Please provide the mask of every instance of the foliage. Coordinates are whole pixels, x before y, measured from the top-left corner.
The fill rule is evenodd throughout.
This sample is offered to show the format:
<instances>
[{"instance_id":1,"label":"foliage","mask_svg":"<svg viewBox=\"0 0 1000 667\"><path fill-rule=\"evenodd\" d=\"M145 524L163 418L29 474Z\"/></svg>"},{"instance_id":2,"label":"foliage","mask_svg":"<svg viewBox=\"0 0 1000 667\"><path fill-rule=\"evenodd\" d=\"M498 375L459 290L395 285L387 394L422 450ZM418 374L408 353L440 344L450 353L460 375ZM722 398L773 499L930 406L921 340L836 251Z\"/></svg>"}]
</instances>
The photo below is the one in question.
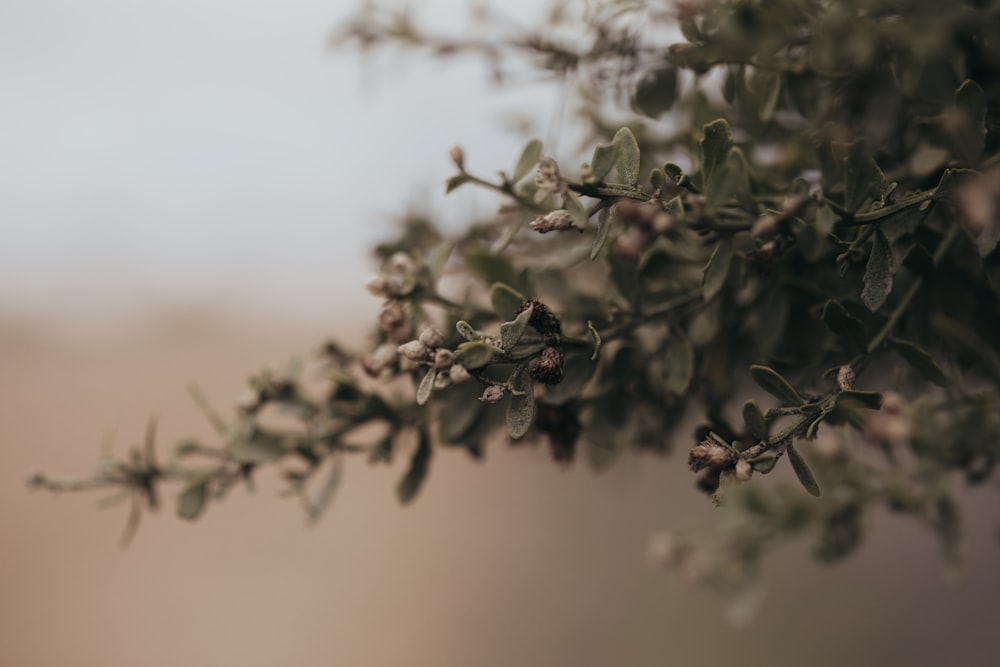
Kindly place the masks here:
<instances>
[{"instance_id":1,"label":"foliage","mask_svg":"<svg viewBox=\"0 0 1000 667\"><path fill-rule=\"evenodd\" d=\"M453 39L425 35L410 15L368 7L338 33L336 43L365 49L394 43L444 56L483 55L500 81L524 64L574 84L579 104L578 126L593 154L580 170L566 168L532 138L494 181L466 169L462 149L451 150L456 171L446 188L481 187L505 198L497 216L448 239L429 219L408 217L398 237L375 248L381 274L367 287L385 301L370 350L357 354L332 341L323 350L328 385L318 394L306 391L294 370L259 374L231 423L208 411L224 444L181 443L169 465L156 462L151 447L127 460L108 460L93 479L67 485L39 475L33 482L52 489L118 486L152 506L161 481L181 481L178 513L190 520L264 466L278 466L312 518L318 516L334 494L344 455L361 454L378 464L409 450L410 464L396 491L403 502L414 500L440 451L457 447L477 458L503 433L513 443L545 441L559 463L581 456L597 469L607 467L628 448L661 453L690 438L675 428L689 415L702 422L687 457L701 487L735 517L706 532L676 533L660 556L722 586L736 585L756 570L764 552L784 537L811 532L819 560L842 559L860 544L866 518L879 506L910 516L936 531L950 559L956 556L960 534L954 483L979 484L992 478L1000 452L1000 220L1000 133L1000 9L992 2L937 3L926 0L720 0L659 6L610 0L602 3L556 3L546 24L511 35L489 29L480 37ZM756 479L784 466L784 457L803 489ZM273 410L293 415L298 428L281 431L267 424Z\"/></svg>"}]
</instances>

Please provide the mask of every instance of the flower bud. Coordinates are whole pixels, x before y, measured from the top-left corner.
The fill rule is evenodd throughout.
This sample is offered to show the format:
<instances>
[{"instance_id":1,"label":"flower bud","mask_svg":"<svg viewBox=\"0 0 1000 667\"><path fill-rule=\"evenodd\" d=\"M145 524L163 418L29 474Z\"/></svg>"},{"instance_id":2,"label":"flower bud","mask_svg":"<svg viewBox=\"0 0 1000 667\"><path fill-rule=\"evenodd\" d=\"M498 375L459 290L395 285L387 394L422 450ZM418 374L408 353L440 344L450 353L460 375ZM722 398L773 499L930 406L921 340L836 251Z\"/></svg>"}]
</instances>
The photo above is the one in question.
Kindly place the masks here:
<instances>
[{"instance_id":1,"label":"flower bud","mask_svg":"<svg viewBox=\"0 0 1000 667\"><path fill-rule=\"evenodd\" d=\"M722 446L710 439L706 438L690 450L688 463L693 471L697 472L703 469L720 469L728 467L733 464L734 454L732 450Z\"/></svg>"},{"instance_id":2,"label":"flower bud","mask_svg":"<svg viewBox=\"0 0 1000 667\"><path fill-rule=\"evenodd\" d=\"M753 471L752 465L746 459L740 458L735 465L735 479L741 482L745 482L751 479Z\"/></svg>"},{"instance_id":3,"label":"flower bud","mask_svg":"<svg viewBox=\"0 0 1000 667\"><path fill-rule=\"evenodd\" d=\"M454 363L454 352L447 349L437 349L434 354L434 360L433 365L435 370L442 371L449 369Z\"/></svg>"},{"instance_id":4,"label":"flower bud","mask_svg":"<svg viewBox=\"0 0 1000 667\"><path fill-rule=\"evenodd\" d=\"M472 378L467 369L459 364L455 364L450 367L448 374L453 384L460 384Z\"/></svg>"},{"instance_id":5,"label":"flower bud","mask_svg":"<svg viewBox=\"0 0 1000 667\"><path fill-rule=\"evenodd\" d=\"M504 395L504 387L497 385L490 385L485 388L482 395L479 400L485 403L494 404L500 401Z\"/></svg>"},{"instance_id":6,"label":"flower bud","mask_svg":"<svg viewBox=\"0 0 1000 667\"><path fill-rule=\"evenodd\" d=\"M456 145L450 149L450 156L452 161L459 170L464 170L464 151L460 146Z\"/></svg>"},{"instance_id":7,"label":"flower bud","mask_svg":"<svg viewBox=\"0 0 1000 667\"><path fill-rule=\"evenodd\" d=\"M542 216L538 216L530 224L531 229L543 234L553 231L563 231L574 227L574 222L572 214L568 211L564 209L558 209Z\"/></svg>"},{"instance_id":8,"label":"flower bud","mask_svg":"<svg viewBox=\"0 0 1000 667\"><path fill-rule=\"evenodd\" d=\"M432 326L423 329L419 336L419 341L429 348L434 349L440 347L443 343L445 338L443 333L439 328Z\"/></svg>"},{"instance_id":9,"label":"flower bud","mask_svg":"<svg viewBox=\"0 0 1000 667\"><path fill-rule=\"evenodd\" d=\"M850 365L843 365L838 369L837 378L838 386L842 391L852 389L856 376L855 372Z\"/></svg>"},{"instance_id":10,"label":"flower bud","mask_svg":"<svg viewBox=\"0 0 1000 667\"><path fill-rule=\"evenodd\" d=\"M412 361L422 361L426 359L430 352L428 347L418 340L412 340L398 347L398 353Z\"/></svg>"}]
</instances>

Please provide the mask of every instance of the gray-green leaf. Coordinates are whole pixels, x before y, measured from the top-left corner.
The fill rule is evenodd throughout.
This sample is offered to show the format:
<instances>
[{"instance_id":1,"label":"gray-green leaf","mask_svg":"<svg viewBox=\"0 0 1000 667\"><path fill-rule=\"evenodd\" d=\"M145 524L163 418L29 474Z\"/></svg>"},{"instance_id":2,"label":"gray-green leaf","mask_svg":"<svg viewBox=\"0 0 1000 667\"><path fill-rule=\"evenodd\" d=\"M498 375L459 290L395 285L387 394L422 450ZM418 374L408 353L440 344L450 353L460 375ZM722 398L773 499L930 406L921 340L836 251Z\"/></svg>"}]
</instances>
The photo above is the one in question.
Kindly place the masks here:
<instances>
[{"instance_id":1,"label":"gray-green leaf","mask_svg":"<svg viewBox=\"0 0 1000 667\"><path fill-rule=\"evenodd\" d=\"M730 149L733 145L731 132L728 122L724 119L717 119L704 126L704 135L700 143L702 151L702 171L703 185L706 189L710 188L717 173L721 171L726 161Z\"/></svg>"},{"instance_id":2,"label":"gray-green leaf","mask_svg":"<svg viewBox=\"0 0 1000 667\"><path fill-rule=\"evenodd\" d=\"M615 167L620 181L628 185L637 186L639 181L640 151L636 138L629 128L623 127L615 135L613 142L617 147L615 159Z\"/></svg>"},{"instance_id":3,"label":"gray-green leaf","mask_svg":"<svg viewBox=\"0 0 1000 667\"><path fill-rule=\"evenodd\" d=\"M491 286L490 293L490 297L492 306L497 315L504 320L510 320L516 317L518 310L526 299L524 295L508 285L503 283L495 283Z\"/></svg>"},{"instance_id":4,"label":"gray-green leaf","mask_svg":"<svg viewBox=\"0 0 1000 667\"><path fill-rule=\"evenodd\" d=\"M749 400L744 403L742 410L742 414L748 433L759 441L767 438L768 431L767 422L756 401Z\"/></svg>"},{"instance_id":5,"label":"gray-green leaf","mask_svg":"<svg viewBox=\"0 0 1000 667\"><path fill-rule=\"evenodd\" d=\"M187 485L178 497L177 509L177 513L180 518L193 521L201 515L205 507L208 496L207 489L208 483L208 479L200 479Z\"/></svg>"},{"instance_id":6,"label":"gray-green leaf","mask_svg":"<svg viewBox=\"0 0 1000 667\"><path fill-rule=\"evenodd\" d=\"M669 394L680 397L685 395L690 385L694 375L695 365L694 353L690 341L686 338L675 336L668 341L665 352L663 369L664 375L664 385Z\"/></svg>"},{"instance_id":7,"label":"gray-green leaf","mask_svg":"<svg viewBox=\"0 0 1000 667\"><path fill-rule=\"evenodd\" d=\"M657 118L670 109L677 99L678 77L676 68L672 66L666 66L648 72L639 82L634 97L634 103L636 110L651 118Z\"/></svg>"},{"instance_id":8,"label":"gray-green leaf","mask_svg":"<svg viewBox=\"0 0 1000 667\"><path fill-rule=\"evenodd\" d=\"M427 403L430 397L435 381L437 373L434 368L430 368L422 378L418 386L416 394L416 403L421 406ZM466 343L468 344L477 345L476 343Z\"/></svg>"},{"instance_id":9,"label":"gray-green leaf","mask_svg":"<svg viewBox=\"0 0 1000 667\"><path fill-rule=\"evenodd\" d=\"M805 460L791 443L786 450L793 469L800 482L807 492L814 496L820 496L820 489L811 470Z\"/></svg>"},{"instance_id":10,"label":"gray-green leaf","mask_svg":"<svg viewBox=\"0 0 1000 667\"><path fill-rule=\"evenodd\" d=\"M522 337L528 325L528 322L533 312L533 306L530 306L523 311L512 321L501 324L500 331L500 346L504 351L509 353Z\"/></svg>"},{"instance_id":11,"label":"gray-green leaf","mask_svg":"<svg viewBox=\"0 0 1000 667\"><path fill-rule=\"evenodd\" d=\"M509 435L512 439L518 439L524 436L530 428L534 415L535 400L533 390L533 379L525 366L520 365L513 371L510 381L512 388L511 397L508 407L506 418L506 424Z\"/></svg>"},{"instance_id":12,"label":"gray-green leaf","mask_svg":"<svg viewBox=\"0 0 1000 667\"><path fill-rule=\"evenodd\" d=\"M429 436L425 429L420 428L418 446L411 460L408 470L397 486L397 498L404 504L410 503L419 491L426 477L432 452Z\"/></svg>"},{"instance_id":13,"label":"gray-green leaf","mask_svg":"<svg viewBox=\"0 0 1000 667\"><path fill-rule=\"evenodd\" d=\"M911 366L926 380L942 387L947 386L947 379L942 370L937 364L929 353L914 343L905 340L892 338L890 341L893 347L905 360Z\"/></svg>"},{"instance_id":14,"label":"gray-green leaf","mask_svg":"<svg viewBox=\"0 0 1000 667\"><path fill-rule=\"evenodd\" d=\"M459 345L455 353L454 362L459 364L470 370L479 368L488 364L493 360L495 349L490 344L479 342L467 342Z\"/></svg>"},{"instance_id":15,"label":"gray-green leaf","mask_svg":"<svg viewBox=\"0 0 1000 667\"><path fill-rule=\"evenodd\" d=\"M733 249L731 239L725 238L718 242L704 270L701 283L702 294L705 301L710 301L723 287L728 276L733 256Z\"/></svg>"},{"instance_id":16,"label":"gray-green leaf","mask_svg":"<svg viewBox=\"0 0 1000 667\"><path fill-rule=\"evenodd\" d=\"M894 261L890 245L883 231L879 227L875 232L871 251L864 275L864 285L861 295L862 302L873 312L877 311L884 303L891 292L895 270Z\"/></svg>"},{"instance_id":17,"label":"gray-green leaf","mask_svg":"<svg viewBox=\"0 0 1000 667\"><path fill-rule=\"evenodd\" d=\"M802 404L806 401L793 386L780 374L768 366L754 365L750 367L750 375L760 387L780 400L785 406L797 406Z\"/></svg>"},{"instance_id":18,"label":"gray-green leaf","mask_svg":"<svg viewBox=\"0 0 1000 667\"><path fill-rule=\"evenodd\" d=\"M515 184L522 180L538 162L541 156L543 148L543 142L536 138L530 140L524 147L511 176L510 183Z\"/></svg>"},{"instance_id":19,"label":"gray-green leaf","mask_svg":"<svg viewBox=\"0 0 1000 667\"><path fill-rule=\"evenodd\" d=\"M595 260L606 242L612 221L610 211L610 207L604 207L598 215L598 224L596 236L589 256L590 260Z\"/></svg>"}]
</instances>

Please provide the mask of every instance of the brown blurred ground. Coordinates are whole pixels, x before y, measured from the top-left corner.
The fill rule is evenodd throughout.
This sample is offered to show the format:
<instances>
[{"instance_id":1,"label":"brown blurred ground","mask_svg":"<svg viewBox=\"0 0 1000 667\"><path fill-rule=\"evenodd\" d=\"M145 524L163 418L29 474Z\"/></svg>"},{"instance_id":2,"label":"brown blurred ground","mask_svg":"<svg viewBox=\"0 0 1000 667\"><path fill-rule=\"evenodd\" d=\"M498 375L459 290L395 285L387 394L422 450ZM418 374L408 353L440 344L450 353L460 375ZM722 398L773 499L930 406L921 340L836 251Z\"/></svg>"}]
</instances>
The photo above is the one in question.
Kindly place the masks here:
<instances>
[{"instance_id":1,"label":"brown blurred ground","mask_svg":"<svg viewBox=\"0 0 1000 667\"><path fill-rule=\"evenodd\" d=\"M413 506L400 508L393 493L403 460L386 469L352 461L332 509L317 527L307 528L295 502L276 500L276 480L265 478L255 497L240 491L192 525L175 520L169 508L145 522L129 550L116 547L125 509L95 510L94 496L29 493L23 482L37 469L73 477L93 468L105 430L116 429L118 451L140 438L148 415L159 414L161 443L211 434L184 391L196 379L216 405L230 405L250 372L313 348L328 332L310 326L287 331L194 318L155 322L130 334L73 342L72 337L5 326L0 333L0 666L315 665L812 665L994 665L1000 650L996 629L1000 586L993 506L973 520L965 585L947 585L932 539L915 527L881 517L860 554L834 569L811 565L802 544L783 549L768 564L764 605L750 627L736 630L724 624L721 600L652 568L643 555L651 531L697 521L712 510L693 489L680 455L666 460L629 458L602 476L579 464L565 471L552 465L543 451L494 447L480 465L458 451L436 451L429 483ZM983 493L978 500L995 504L995 493Z\"/></svg>"}]
</instances>

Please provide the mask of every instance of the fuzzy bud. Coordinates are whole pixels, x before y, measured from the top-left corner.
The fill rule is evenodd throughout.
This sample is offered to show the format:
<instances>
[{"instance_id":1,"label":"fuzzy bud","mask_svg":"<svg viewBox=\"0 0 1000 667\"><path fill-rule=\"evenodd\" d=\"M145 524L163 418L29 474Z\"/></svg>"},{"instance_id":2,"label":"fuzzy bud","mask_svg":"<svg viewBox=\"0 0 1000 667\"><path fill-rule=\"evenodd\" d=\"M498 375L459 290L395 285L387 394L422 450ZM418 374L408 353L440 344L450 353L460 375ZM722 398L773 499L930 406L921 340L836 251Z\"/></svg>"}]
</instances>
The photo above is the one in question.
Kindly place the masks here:
<instances>
[{"instance_id":1,"label":"fuzzy bud","mask_svg":"<svg viewBox=\"0 0 1000 667\"><path fill-rule=\"evenodd\" d=\"M449 377L453 384L459 384L468 381L471 377L467 369L459 364L453 364L448 371Z\"/></svg>"},{"instance_id":2,"label":"fuzzy bud","mask_svg":"<svg viewBox=\"0 0 1000 667\"><path fill-rule=\"evenodd\" d=\"M564 375L562 366L564 359L564 354L560 348L551 346L545 348L542 352L540 357L532 362L530 366L531 374L534 380L546 385L553 385L561 383Z\"/></svg>"},{"instance_id":3,"label":"fuzzy bud","mask_svg":"<svg viewBox=\"0 0 1000 667\"><path fill-rule=\"evenodd\" d=\"M837 378L838 386L842 391L852 389L856 376L855 372L851 366L847 365L843 365L838 369Z\"/></svg>"},{"instance_id":4,"label":"fuzzy bud","mask_svg":"<svg viewBox=\"0 0 1000 667\"><path fill-rule=\"evenodd\" d=\"M711 438L707 438L690 449L688 464L695 473L703 469L718 470L731 466L734 462L734 455L733 451L716 443Z\"/></svg>"},{"instance_id":5,"label":"fuzzy bud","mask_svg":"<svg viewBox=\"0 0 1000 667\"><path fill-rule=\"evenodd\" d=\"M753 471L752 465L745 459L741 458L736 462L735 469L735 479L741 482L745 482L751 479Z\"/></svg>"},{"instance_id":6,"label":"fuzzy bud","mask_svg":"<svg viewBox=\"0 0 1000 667\"><path fill-rule=\"evenodd\" d=\"M542 216L538 216L530 224L531 229L543 234L553 231L563 231L574 227L572 214L568 211L564 209L558 209Z\"/></svg>"},{"instance_id":7,"label":"fuzzy bud","mask_svg":"<svg viewBox=\"0 0 1000 667\"><path fill-rule=\"evenodd\" d=\"M449 153L452 161L459 170L464 170L464 151L460 146L456 145L451 148Z\"/></svg>"},{"instance_id":8,"label":"fuzzy bud","mask_svg":"<svg viewBox=\"0 0 1000 667\"><path fill-rule=\"evenodd\" d=\"M545 158L540 161L536 175L535 181L539 188L553 193L562 194L566 192L567 188L566 183L562 180L558 166L556 162L550 158Z\"/></svg>"},{"instance_id":9,"label":"fuzzy bud","mask_svg":"<svg viewBox=\"0 0 1000 667\"><path fill-rule=\"evenodd\" d=\"M428 347L418 340L412 340L398 347L399 354L412 361L424 361L429 355L430 351Z\"/></svg>"},{"instance_id":10,"label":"fuzzy bud","mask_svg":"<svg viewBox=\"0 0 1000 667\"><path fill-rule=\"evenodd\" d=\"M422 329L419 337L419 341L429 348L435 349L439 347L443 344L445 338L443 333L439 328L432 326Z\"/></svg>"},{"instance_id":11,"label":"fuzzy bud","mask_svg":"<svg viewBox=\"0 0 1000 667\"><path fill-rule=\"evenodd\" d=\"M409 313L407 303L396 300L390 300L385 303L379 315L379 322L382 329L390 338L401 343L407 340L410 335L411 329L409 322Z\"/></svg>"},{"instance_id":12,"label":"fuzzy bud","mask_svg":"<svg viewBox=\"0 0 1000 667\"><path fill-rule=\"evenodd\" d=\"M482 395L479 400L485 403L494 404L500 401L504 395L504 387L497 385L490 385L485 388Z\"/></svg>"},{"instance_id":13,"label":"fuzzy bud","mask_svg":"<svg viewBox=\"0 0 1000 667\"><path fill-rule=\"evenodd\" d=\"M445 371L454 365L454 352L447 349L437 349L434 353L434 360L433 365L435 370L440 371Z\"/></svg>"},{"instance_id":14,"label":"fuzzy bud","mask_svg":"<svg viewBox=\"0 0 1000 667\"><path fill-rule=\"evenodd\" d=\"M362 367L365 372L372 377L376 377L386 368L396 361L398 355L397 346L387 343L380 346L369 355L363 358L361 362Z\"/></svg>"}]
</instances>

